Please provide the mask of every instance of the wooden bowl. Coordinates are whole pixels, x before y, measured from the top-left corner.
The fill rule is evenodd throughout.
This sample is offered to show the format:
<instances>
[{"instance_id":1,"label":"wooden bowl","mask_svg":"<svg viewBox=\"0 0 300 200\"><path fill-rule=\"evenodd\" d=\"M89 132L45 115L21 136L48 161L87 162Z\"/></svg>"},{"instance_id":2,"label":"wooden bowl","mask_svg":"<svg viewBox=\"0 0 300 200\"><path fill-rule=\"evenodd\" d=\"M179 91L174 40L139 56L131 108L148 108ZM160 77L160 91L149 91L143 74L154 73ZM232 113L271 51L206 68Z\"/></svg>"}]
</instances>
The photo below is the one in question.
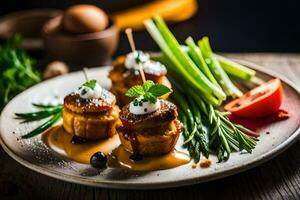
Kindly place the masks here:
<instances>
[{"instance_id":1,"label":"wooden bowl","mask_svg":"<svg viewBox=\"0 0 300 200\"><path fill-rule=\"evenodd\" d=\"M32 10L16 12L5 16L0 19L0 39L6 40L10 38L14 35L18 33L22 35L24 39L21 45L24 49L32 50L41 49L43 44L41 36L41 31L45 22L61 14L63 12L59 10L47 9L35 9L37 10Z\"/></svg>"},{"instance_id":2,"label":"wooden bowl","mask_svg":"<svg viewBox=\"0 0 300 200\"><path fill-rule=\"evenodd\" d=\"M43 35L45 50L47 55L50 59L61 60L67 62L70 66L79 67L86 67L103 65L107 64L107 61L110 57L116 50L119 39L119 30L111 20L108 27L103 31L99 32L82 34L78 34L66 33L61 26L62 16L58 16L45 24L43 28Z\"/></svg>"}]
</instances>

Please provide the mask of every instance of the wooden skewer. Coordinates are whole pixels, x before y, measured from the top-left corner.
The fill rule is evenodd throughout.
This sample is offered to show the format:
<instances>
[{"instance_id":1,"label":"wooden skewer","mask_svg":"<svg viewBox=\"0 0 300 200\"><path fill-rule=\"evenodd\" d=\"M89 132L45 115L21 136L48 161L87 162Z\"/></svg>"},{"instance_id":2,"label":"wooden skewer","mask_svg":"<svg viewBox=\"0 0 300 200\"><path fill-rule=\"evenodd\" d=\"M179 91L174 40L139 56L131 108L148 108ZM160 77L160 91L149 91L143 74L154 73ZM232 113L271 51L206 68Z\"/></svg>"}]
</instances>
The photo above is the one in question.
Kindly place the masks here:
<instances>
[{"instance_id":1,"label":"wooden skewer","mask_svg":"<svg viewBox=\"0 0 300 200\"><path fill-rule=\"evenodd\" d=\"M147 82L146 81L145 75L143 69L143 67L141 63L139 63L139 71L141 75L143 83Z\"/></svg>"},{"instance_id":2,"label":"wooden skewer","mask_svg":"<svg viewBox=\"0 0 300 200\"><path fill-rule=\"evenodd\" d=\"M88 68L84 67L83 70L83 71L86 81L89 81L88 75L87 74Z\"/></svg>"},{"instance_id":3,"label":"wooden skewer","mask_svg":"<svg viewBox=\"0 0 300 200\"><path fill-rule=\"evenodd\" d=\"M136 51L135 44L133 38L132 29L131 28L127 28L125 31L126 34L131 48L132 52Z\"/></svg>"},{"instance_id":4,"label":"wooden skewer","mask_svg":"<svg viewBox=\"0 0 300 200\"><path fill-rule=\"evenodd\" d=\"M126 34L131 48L132 52L135 52L136 50L135 44L133 38L132 30L131 28L127 28L125 31ZM139 63L139 70L143 83L147 82L146 81L145 75L143 69L143 67L141 63Z\"/></svg>"}]
</instances>

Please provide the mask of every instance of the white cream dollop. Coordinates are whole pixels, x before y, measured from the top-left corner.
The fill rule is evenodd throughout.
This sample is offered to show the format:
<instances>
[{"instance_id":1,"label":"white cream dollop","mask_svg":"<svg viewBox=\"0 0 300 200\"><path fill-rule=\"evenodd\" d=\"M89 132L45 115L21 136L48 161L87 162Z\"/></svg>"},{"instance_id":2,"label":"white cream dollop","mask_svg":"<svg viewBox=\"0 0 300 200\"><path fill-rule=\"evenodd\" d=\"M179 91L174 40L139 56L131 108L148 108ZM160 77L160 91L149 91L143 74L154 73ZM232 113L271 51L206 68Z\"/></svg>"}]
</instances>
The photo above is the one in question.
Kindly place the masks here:
<instances>
[{"instance_id":1,"label":"white cream dollop","mask_svg":"<svg viewBox=\"0 0 300 200\"><path fill-rule=\"evenodd\" d=\"M78 89L75 93L80 95L81 98L86 99L96 99L101 97L102 95L102 88L97 82L95 86L93 89L89 87L83 85L80 87Z\"/></svg>"},{"instance_id":2,"label":"white cream dollop","mask_svg":"<svg viewBox=\"0 0 300 200\"><path fill-rule=\"evenodd\" d=\"M151 113L157 111L160 107L160 101L158 100L154 103L152 103L147 100L145 100L142 96L135 99L131 102L130 101L129 108L129 112L136 115L142 115Z\"/></svg>"},{"instance_id":3,"label":"white cream dollop","mask_svg":"<svg viewBox=\"0 0 300 200\"><path fill-rule=\"evenodd\" d=\"M141 51L135 51L128 54L127 55L125 61L125 66L128 70L129 69L139 70L139 64L142 64L150 60L150 55Z\"/></svg>"},{"instance_id":4,"label":"white cream dollop","mask_svg":"<svg viewBox=\"0 0 300 200\"><path fill-rule=\"evenodd\" d=\"M165 65L164 65L159 62L150 60L144 63L143 64L143 70L148 73L156 75L156 74L158 75L162 73L166 73L166 69Z\"/></svg>"}]
</instances>

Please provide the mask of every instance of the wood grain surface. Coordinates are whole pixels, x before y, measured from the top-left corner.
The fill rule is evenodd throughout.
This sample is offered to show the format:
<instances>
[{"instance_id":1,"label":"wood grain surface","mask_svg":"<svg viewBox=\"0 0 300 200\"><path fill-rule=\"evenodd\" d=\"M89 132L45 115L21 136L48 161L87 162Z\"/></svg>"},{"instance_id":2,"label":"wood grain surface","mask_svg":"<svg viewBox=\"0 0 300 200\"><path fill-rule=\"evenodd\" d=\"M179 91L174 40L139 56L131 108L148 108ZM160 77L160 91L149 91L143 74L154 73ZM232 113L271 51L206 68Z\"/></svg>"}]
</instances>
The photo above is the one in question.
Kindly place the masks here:
<instances>
[{"instance_id":1,"label":"wood grain surface","mask_svg":"<svg viewBox=\"0 0 300 200\"><path fill-rule=\"evenodd\" d=\"M260 166L236 175L222 179L196 185L177 188L160 190L115 190L96 188L69 183L57 180L37 173L25 168L16 162L11 158L0 148L0 199L57 199L112 199L127 199L131 200L140 199L149 199L160 200L179 199L183 200L192 199L258 199L300 199L300 142L298 141L293 146L277 157ZM300 86L300 54L279 54L253 53L251 54L224 54L228 57L242 59L259 64L280 73L287 77L297 85Z\"/></svg>"}]
</instances>

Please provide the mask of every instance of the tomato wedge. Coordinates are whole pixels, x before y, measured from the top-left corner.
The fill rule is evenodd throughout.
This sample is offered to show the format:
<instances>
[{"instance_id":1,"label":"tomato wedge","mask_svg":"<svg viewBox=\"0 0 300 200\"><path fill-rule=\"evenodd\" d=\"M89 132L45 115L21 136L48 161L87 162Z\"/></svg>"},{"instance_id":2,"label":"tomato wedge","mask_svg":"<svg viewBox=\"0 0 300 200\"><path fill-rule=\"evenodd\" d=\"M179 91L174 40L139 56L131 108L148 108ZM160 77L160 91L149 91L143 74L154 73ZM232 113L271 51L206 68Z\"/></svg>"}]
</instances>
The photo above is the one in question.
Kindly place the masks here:
<instances>
[{"instance_id":1,"label":"tomato wedge","mask_svg":"<svg viewBox=\"0 0 300 200\"><path fill-rule=\"evenodd\" d=\"M234 115L241 117L253 118L258 117L262 117L278 112L283 100L283 92L282 85L280 79L276 78L269 81L257 87L246 93L241 97L237 99L232 101L226 105L225 105L224 109L230 112Z\"/></svg>"}]
</instances>

